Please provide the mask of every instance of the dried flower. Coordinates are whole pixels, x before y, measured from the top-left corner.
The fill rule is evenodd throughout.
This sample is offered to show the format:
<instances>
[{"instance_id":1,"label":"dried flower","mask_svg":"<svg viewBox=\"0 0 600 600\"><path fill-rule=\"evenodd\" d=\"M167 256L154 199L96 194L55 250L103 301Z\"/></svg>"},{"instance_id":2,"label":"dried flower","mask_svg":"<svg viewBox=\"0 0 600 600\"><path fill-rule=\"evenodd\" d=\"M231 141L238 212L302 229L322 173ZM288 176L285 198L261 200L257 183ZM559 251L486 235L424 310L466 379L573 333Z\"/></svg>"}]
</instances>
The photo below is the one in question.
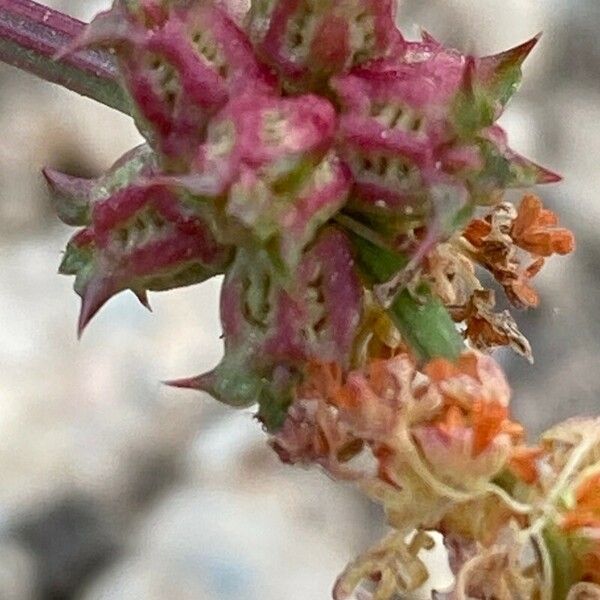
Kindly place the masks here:
<instances>
[{"instance_id":1,"label":"dried flower","mask_svg":"<svg viewBox=\"0 0 600 600\"><path fill-rule=\"evenodd\" d=\"M508 310L498 313L492 312L495 305L495 296L492 290L475 290L465 306L455 309L454 316L457 321L464 322L466 326L465 335L475 348L483 351L492 349L499 346L508 346L531 362L533 361L532 350L529 342L521 332Z\"/></svg>"},{"instance_id":2,"label":"dried flower","mask_svg":"<svg viewBox=\"0 0 600 600\"><path fill-rule=\"evenodd\" d=\"M566 600L600 600L600 586L595 585L590 583L578 583L570 589Z\"/></svg>"},{"instance_id":3,"label":"dried flower","mask_svg":"<svg viewBox=\"0 0 600 600\"><path fill-rule=\"evenodd\" d=\"M503 287L509 300L517 307L537 307L539 298L529 281L536 276L544 265L544 258L556 253L567 254L574 249L573 235L566 229L557 227L558 219L551 211L543 208L541 202L537 197L529 195L523 199L518 211L506 203L499 204L485 219L476 219L469 224L464 233L464 237L473 247L472 254L475 260L489 271ZM531 262L525 266L518 252L518 247L529 253Z\"/></svg>"},{"instance_id":4,"label":"dried flower","mask_svg":"<svg viewBox=\"0 0 600 600\"><path fill-rule=\"evenodd\" d=\"M442 359L432 360L421 372L407 354L400 354L389 359L375 359L363 368L346 372L332 364L312 364L307 370L283 427L272 439L272 444L284 459L296 462L315 461L332 474L355 479L372 498L383 504L390 523L399 531L352 564L340 579L334 594L337 599L348 598L354 589L370 581L375 587L374 597L388 599L399 593L413 590L426 580L424 566L403 540L414 529L437 528L445 534L459 532L480 542L493 543L507 519L513 515L513 508L490 492L492 480L504 469L521 463L523 430L508 415L509 390L501 371L491 358L469 350L455 363ZM367 453L374 469L350 470L350 463L341 464L340 456L347 461Z\"/></svg>"},{"instance_id":5,"label":"dried flower","mask_svg":"<svg viewBox=\"0 0 600 600\"><path fill-rule=\"evenodd\" d=\"M574 251L574 236L568 229L558 227L558 216L550 210L544 208L540 199L532 195L526 195L522 201L511 229L511 236L517 246L536 256L548 257L554 254L566 255Z\"/></svg>"}]
</instances>

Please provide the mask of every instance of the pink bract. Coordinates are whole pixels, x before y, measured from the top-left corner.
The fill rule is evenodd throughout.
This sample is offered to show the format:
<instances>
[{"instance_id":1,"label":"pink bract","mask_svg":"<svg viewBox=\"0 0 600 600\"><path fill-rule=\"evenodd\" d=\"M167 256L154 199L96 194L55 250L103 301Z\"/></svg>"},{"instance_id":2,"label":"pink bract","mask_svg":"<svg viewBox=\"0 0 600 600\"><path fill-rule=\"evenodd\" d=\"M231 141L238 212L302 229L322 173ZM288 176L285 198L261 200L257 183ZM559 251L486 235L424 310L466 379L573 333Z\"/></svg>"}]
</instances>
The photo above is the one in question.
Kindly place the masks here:
<instances>
[{"instance_id":1,"label":"pink bract","mask_svg":"<svg viewBox=\"0 0 600 600\"><path fill-rule=\"evenodd\" d=\"M327 359L347 366L356 344L370 278L358 268L353 241L358 233L394 251L408 248L410 269L417 268L436 244L452 235L478 204L492 204L505 189L553 181L557 177L513 152L496 121L521 80L521 65L538 38L505 53L479 59L448 48L425 33L421 41L406 41L396 26L396 3L391 0L197 0L115 0L112 9L97 16L74 47L101 46L114 51L138 126L148 142L141 156L129 157L100 182L85 182L48 171L48 177L61 198L58 211L65 222L85 227L70 243L61 271L76 275L76 289L84 299L80 326L84 326L105 301L120 290L131 289L145 302L146 292L199 282L217 273L225 273L221 309L226 358L210 375L179 383L208 390L228 403L267 405L278 395L290 402L292 383L301 376L306 361Z\"/></svg>"}]
</instances>

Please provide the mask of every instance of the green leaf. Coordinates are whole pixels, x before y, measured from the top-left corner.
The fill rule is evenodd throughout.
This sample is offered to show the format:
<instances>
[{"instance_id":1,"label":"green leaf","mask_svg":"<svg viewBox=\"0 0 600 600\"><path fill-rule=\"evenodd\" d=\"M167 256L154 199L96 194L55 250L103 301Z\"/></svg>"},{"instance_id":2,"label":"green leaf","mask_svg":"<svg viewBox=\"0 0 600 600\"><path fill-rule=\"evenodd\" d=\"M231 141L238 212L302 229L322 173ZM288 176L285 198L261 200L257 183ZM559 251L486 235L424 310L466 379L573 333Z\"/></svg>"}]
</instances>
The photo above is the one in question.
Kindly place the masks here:
<instances>
[{"instance_id":1,"label":"green leaf","mask_svg":"<svg viewBox=\"0 0 600 600\"><path fill-rule=\"evenodd\" d=\"M429 360L438 356L455 361L464 349L464 342L448 312L440 300L433 296L427 286L422 285L418 291L420 298L418 302L407 289L400 293L389 309L390 316L406 342L421 360ZM356 253L358 264L371 285L386 282L407 265L408 261L407 257L378 246L354 234L350 234Z\"/></svg>"},{"instance_id":2,"label":"green leaf","mask_svg":"<svg viewBox=\"0 0 600 600\"><path fill-rule=\"evenodd\" d=\"M456 360L464 348L464 342L449 314L439 299L435 298L426 287L422 286L419 292L423 299L423 303L418 303L407 290L402 292L390 308L390 315L404 338L420 359L427 360L438 357Z\"/></svg>"}]
</instances>

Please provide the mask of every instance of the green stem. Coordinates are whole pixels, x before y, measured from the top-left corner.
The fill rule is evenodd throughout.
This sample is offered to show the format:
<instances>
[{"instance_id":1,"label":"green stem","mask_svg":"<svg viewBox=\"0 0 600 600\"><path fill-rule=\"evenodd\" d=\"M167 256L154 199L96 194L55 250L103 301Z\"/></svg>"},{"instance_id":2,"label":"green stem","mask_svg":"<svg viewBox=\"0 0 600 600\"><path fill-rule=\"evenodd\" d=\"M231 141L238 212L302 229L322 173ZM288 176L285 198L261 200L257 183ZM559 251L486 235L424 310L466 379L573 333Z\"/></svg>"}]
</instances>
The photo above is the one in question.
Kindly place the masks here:
<instances>
[{"instance_id":1,"label":"green stem","mask_svg":"<svg viewBox=\"0 0 600 600\"><path fill-rule=\"evenodd\" d=\"M443 357L454 361L464 349L464 342L448 312L440 300L433 295L426 285L422 285L418 291L419 301L407 290L402 291L396 298L389 309L390 316L406 342L420 360L429 360L436 357ZM363 237L351 233L359 265L371 285L387 282L408 264L407 258L386 248L377 246Z\"/></svg>"},{"instance_id":2,"label":"green stem","mask_svg":"<svg viewBox=\"0 0 600 600\"><path fill-rule=\"evenodd\" d=\"M129 115L131 107L127 97L118 80L118 72L112 56L104 51L87 49L79 50L59 59L54 58L59 52L72 45L85 28L85 23L48 8L31 0L0 0L0 60L37 76L45 80L62 86Z\"/></svg>"},{"instance_id":3,"label":"green stem","mask_svg":"<svg viewBox=\"0 0 600 600\"><path fill-rule=\"evenodd\" d=\"M563 535L553 526L548 526L543 533L543 542L545 543L551 558L552 574L552 600L565 600L571 587L578 581L577 572L577 567L572 550L569 546L567 537Z\"/></svg>"}]
</instances>

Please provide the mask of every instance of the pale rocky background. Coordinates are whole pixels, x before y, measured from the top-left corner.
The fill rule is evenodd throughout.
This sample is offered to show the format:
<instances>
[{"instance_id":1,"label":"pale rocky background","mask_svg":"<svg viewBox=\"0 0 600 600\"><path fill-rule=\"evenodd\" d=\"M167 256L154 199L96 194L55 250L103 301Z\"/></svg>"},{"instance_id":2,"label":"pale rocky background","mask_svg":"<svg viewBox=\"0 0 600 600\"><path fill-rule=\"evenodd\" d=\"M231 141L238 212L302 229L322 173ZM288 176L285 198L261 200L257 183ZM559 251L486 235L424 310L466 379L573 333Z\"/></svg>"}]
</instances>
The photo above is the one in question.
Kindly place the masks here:
<instances>
[{"instance_id":1,"label":"pale rocky background","mask_svg":"<svg viewBox=\"0 0 600 600\"><path fill-rule=\"evenodd\" d=\"M264 436L249 413L230 413L210 399L162 388L159 380L196 373L216 363L220 354L216 282L151 298L155 314L142 311L131 294L116 297L94 321L80 343L74 335L78 304L70 279L55 275L61 252L71 232L54 218L39 170L45 164L84 175L98 174L139 139L128 118L0 65L0 600L327 600L332 583L346 561L381 535L381 515L350 488L334 484L321 474L281 467L264 445ZM538 312L518 316L536 351L535 367L505 356L515 392L516 413L536 432L569 415L599 413L600 333L599 225L600 221L600 0L406 0L402 17L404 31L415 34L420 24L444 41L478 53L496 52L521 42L543 29L546 35L527 65L525 85L503 120L517 149L565 175L565 183L541 192L577 235L579 246L574 257L555 260L538 281L544 303ZM79 0L57 0L52 3L85 20L108 3Z\"/></svg>"}]
</instances>

